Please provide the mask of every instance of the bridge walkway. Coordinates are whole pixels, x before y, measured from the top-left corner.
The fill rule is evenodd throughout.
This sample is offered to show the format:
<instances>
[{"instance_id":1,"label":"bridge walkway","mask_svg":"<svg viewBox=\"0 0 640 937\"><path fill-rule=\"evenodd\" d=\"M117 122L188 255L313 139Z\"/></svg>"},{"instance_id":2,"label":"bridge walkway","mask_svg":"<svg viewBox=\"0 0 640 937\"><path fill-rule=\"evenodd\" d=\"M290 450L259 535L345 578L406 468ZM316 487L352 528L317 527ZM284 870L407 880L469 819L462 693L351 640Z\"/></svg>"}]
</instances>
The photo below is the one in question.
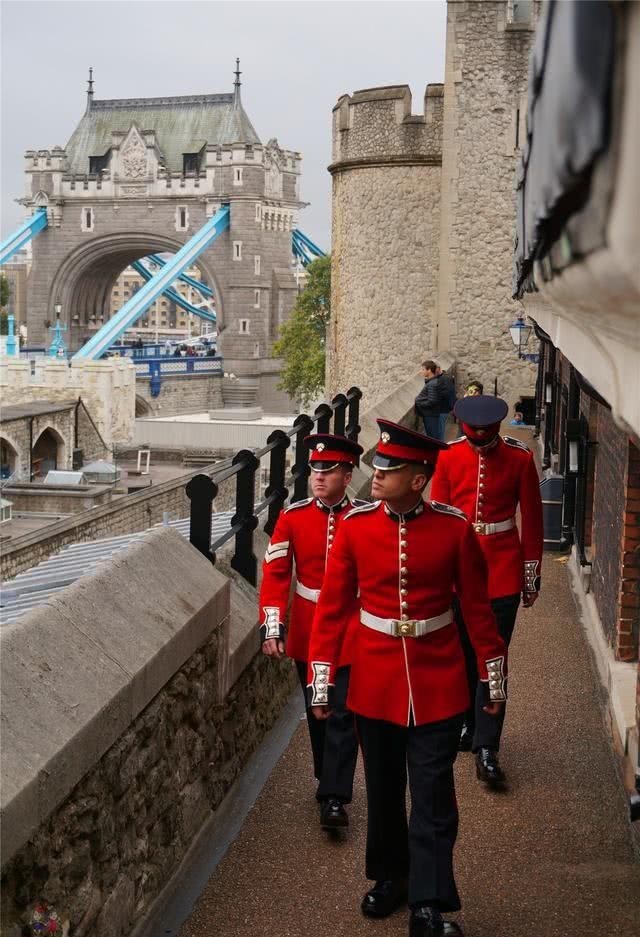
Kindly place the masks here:
<instances>
[{"instance_id":1,"label":"bridge walkway","mask_svg":"<svg viewBox=\"0 0 640 937\"><path fill-rule=\"evenodd\" d=\"M501 757L511 785L505 794L489 794L475 779L471 754L460 754L455 768L461 820L456 856L458 883L464 907L460 918L467 937L637 937L640 918L640 867L633 851L626 801L616 773L614 757L604 723L588 649L568 582L565 557L546 555L544 563L544 591L533 610L522 610L512 649L511 698ZM181 929L178 937L240 937L354 937L407 935L407 913L401 910L384 922L369 922L359 912L359 900L367 887L363 867L366 808L360 763L349 833L344 841L331 840L319 830L304 724L300 724L249 814Z\"/></svg>"}]
</instances>

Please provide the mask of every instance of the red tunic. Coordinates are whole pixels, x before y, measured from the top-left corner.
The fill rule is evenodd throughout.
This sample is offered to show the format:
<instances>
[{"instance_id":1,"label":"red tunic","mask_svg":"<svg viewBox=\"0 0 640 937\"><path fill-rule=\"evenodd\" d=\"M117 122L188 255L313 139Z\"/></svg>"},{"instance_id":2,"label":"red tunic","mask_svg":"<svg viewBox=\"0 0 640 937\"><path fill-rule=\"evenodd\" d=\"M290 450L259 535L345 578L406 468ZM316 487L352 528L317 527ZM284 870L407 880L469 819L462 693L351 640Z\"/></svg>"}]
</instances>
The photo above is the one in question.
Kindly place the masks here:
<instances>
[{"instance_id":1,"label":"red tunic","mask_svg":"<svg viewBox=\"0 0 640 937\"><path fill-rule=\"evenodd\" d=\"M263 639L286 636L286 654L296 660L307 661L310 633L316 605L314 601L295 592L287 629L285 624L294 568L298 584L319 594L324 579L327 560L336 534L352 504L347 496L339 504L329 508L319 499L309 499L294 503L280 513L264 558L260 591L260 625ZM349 663L349 647L346 641L340 656L340 667ZM355 605L345 613L347 618L356 612Z\"/></svg>"},{"instance_id":2,"label":"red tunic","mask_svg":"<svg viewBox=\"0 0 640 937\"><path fill-rule=\"evenodd\" d=\"M532 452L521 441L499 436L496 445L483 452L476 449L463 437L449 445L447 450L440 453L430 491L432 498L457 506L475 524L499 522L515 517L519 505L521 516L521 536L516 526L506 531L482 535L478 538L487 562L489 573L488 589L490 598L538 591L543 542L543 526L539 479Z\"/></svg>"},{"instance_id":3,"label":"red tunic","mask_svg":"<svg viewBox=\"0 0 640 937\"><path fill-rule=\"evenodd\" d=\"M419 637L401 637L374 630L358 620L354 631L348 705L355 713L408 726L412 714L416 724L430 723L458 714L468 708L469 696L464 658L458 632L450 612L454 590L459 596L468 630L476 650L480 677L486 681L489 666L496 678L494 698L504 698L506 649L499 635L486 592L486 565L471 524L454 507L420 502L415 510L404 515L393 514L381 501L348 513L332 551L315 617L310 647L309 683L312 693L311 705L330 702L328 690L333 681L346 613L358 596L361 609L382 619L428 619L445 614L445 626Z\"/></svg>"}]
</instances>

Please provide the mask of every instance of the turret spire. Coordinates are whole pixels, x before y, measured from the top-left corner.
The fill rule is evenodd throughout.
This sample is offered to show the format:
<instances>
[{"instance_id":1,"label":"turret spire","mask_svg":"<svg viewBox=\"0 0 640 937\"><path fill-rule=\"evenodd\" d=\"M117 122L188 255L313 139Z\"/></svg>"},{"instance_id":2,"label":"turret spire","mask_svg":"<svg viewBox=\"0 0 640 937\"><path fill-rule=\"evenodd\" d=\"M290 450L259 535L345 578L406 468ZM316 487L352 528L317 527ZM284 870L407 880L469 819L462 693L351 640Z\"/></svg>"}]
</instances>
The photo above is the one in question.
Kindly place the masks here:
<instances>
[{"instance_id":1,"label":"turret spire","mask_svg":"<svg viewBox=\"0 0 640 937\"><path fill-rule=\"evenodd\" d=\"M239 58L236 58L236 66L234 86L234 100L233 98L234 109L239 109L241 105L240 89L241 85L240 76L242 74L239 67L240 66L240 62Z\"/></svg>"},{"instance_id":2,"label":"turret spire","mask_svg":"<svg viewBox=\"0 0 640 937\"><path fill-rule=\"evenodd\" d=\"M90 110L92 106L94 92L93 87L94 83L93 78L93 69L91 66L89 69L89 74L87 94L87 110Z\"/></svg>"}]
</instances>

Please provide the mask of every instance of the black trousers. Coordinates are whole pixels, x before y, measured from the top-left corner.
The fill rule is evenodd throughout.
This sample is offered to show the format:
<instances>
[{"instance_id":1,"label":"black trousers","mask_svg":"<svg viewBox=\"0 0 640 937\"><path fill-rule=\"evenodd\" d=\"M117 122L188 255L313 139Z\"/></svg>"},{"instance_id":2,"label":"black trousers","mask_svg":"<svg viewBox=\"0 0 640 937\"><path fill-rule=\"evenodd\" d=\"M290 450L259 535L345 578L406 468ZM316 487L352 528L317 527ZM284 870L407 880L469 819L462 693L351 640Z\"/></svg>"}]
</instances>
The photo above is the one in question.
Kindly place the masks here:
<instances>
[{"instance_id":1,"label":"black trousers","mask_svg":"<svg viewBox=\"0 0 640 937\"><path fill-rule=\"evenodd\" d=\"M320 782L315 796L319 801L335 798L347 804L352 800L354 774L357 760L358 744L355 728L354 714L346 707L350 667L337 668L331 714L327 720L316 720L308 706L306 712L313 757L315 778ZM305 699L307 694L307 662L296 661L296 666Z\"/></svg>"},{"instance_id":2,"label":"black trousers","mask_svg":"<svg viewBox=\"0 0 640 937\"><path fill-rule=\"evenodd\" d=\"M474 753L483 747L499 750L506 709L506 705L502 707L499 715L492 716L484 712L483 707L489 700L488 683L478 680L477 662L475 653L466 629L459 604L454 600L454 610L464 651L472 706L465 715L465 722L473 737L472 746ZM516 594L492 599L491 605L495 615L499 632L508 648L513 634L520 601L520 594Z\"/></svg>"},{"instance_id":3,"label":"black trousers","mask_svg":"<svg viewBox=\"0 0 640 937\"><path fill-rule=\"evenodd\" d=\"M408 895L410 908L428 904L442 911L456 911L461 907L453 873L453 851L458 829L458 813L455 793L453 769L463 718L462 714L448 719L424 725L406 727L357 715L356 722L363 753L367 792L368 814L366 854L366 875L371 881L408 878ZM407 825L406 800L407 775L411 796L411 814Z\"/></svg>"}]
</instances>

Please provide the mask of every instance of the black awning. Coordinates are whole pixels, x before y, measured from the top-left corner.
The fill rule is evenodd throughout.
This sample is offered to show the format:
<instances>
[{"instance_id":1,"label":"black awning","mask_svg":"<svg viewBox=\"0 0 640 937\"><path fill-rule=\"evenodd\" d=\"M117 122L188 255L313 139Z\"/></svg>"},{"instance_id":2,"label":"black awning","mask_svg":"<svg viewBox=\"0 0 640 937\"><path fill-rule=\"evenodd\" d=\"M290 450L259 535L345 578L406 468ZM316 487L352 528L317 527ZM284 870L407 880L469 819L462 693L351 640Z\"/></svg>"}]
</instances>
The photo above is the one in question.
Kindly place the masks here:
<instances>
[{"instance_id":1,"label":"black awning","mask_svg":"<svg viewBox=\"0 0 640 937\"><path fill-rule=\"evenodd\" d=\"M517 212L514 265L514 297L532 287L531 275L534 261L544 258L563 230L568 219L582 208L588 198L593 170L598 159L609 147L616 34L616 13L609 1L549 0L541 19L530 61L527 130L517 182Z\"/></svg>"}]
</instances>

